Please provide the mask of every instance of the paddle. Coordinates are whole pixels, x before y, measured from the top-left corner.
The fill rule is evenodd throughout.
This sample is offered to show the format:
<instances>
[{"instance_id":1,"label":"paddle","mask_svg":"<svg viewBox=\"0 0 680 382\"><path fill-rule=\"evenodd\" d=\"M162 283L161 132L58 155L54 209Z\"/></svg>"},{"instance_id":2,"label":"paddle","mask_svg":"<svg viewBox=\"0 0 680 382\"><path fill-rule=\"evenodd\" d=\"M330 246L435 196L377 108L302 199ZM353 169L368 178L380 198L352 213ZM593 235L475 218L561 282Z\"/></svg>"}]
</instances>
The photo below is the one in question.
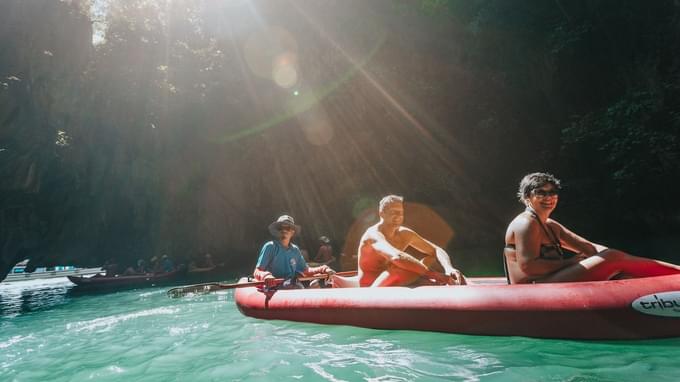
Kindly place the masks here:
<instances>
[{"instance_id":1,"label":"paddle","mask_svg":"<svg viewBox=\"0 0 680 382\"><path fill-rule=\"evenodd\" d=\"M250 287L260 286L264 285L264 281L251 281L253 282L227 284L216 282L190 285L186 286L173 288L167 291L167 295L173 298L182 297L188 294L202 294L224 289L230 289ZM316 275L298 278L299 281L307 281L319 279L326 279L331 275L327 274L320 274ZM358 273L355 271L348 271L346 272L336 272L335 275L342 276L353 276ZM276 286L281 284L286 280L282 279L275 279Z\"/></svg>"}]
</instances>

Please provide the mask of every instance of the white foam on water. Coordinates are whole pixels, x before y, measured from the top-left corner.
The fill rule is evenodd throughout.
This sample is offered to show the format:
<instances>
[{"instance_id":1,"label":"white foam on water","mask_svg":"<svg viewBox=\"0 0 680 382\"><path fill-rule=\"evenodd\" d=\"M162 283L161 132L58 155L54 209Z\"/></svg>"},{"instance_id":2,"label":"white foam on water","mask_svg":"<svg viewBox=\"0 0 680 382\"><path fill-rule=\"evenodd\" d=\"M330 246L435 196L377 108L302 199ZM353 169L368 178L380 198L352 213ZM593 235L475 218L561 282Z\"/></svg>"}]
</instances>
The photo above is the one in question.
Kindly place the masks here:
<instances>
[{"instance_id":1,"label":"white foam on water","mask_svg":"<svg viewBox=\"0 0 680 382\"><path fill-rule=\"evenodd\" d=\"M113 375L115 376L123 373L126 371L125 369L116 365L111 365L109 366L102 369L104 370L100 370L90 373L87 377L88 380L100 380L103 378L109 377Z\"/></svg>"},{"instance_id":2,"label":"white foam on water","mask_svg":"<svg viewBox=\"0 0 680 382\"><path fill-rule=\"evenodd\" d=\"M116 373L121 373L125 371L124 369L115 365L113 365L106 368L110 371Z\"/></svg>"},{"instance_id":3,"label":"white foam on water","mask_svg":"<svg viewBox=\"0 0 680 382\"><path fill-rule=\"evenodd\" d=\"M118 324L130 320L148 316L174 314L179 310L166 307L159 307L161 308L156 308L132 313L103 317L87 321L82 321L66 324L66 330L72 330L76 332L87 331L92 331L97 329L101 329L101 331L106 331L110 330Z\"/></svg>"},{"instance_id":4,"label":"white foam on water","mask_svg":"<svg viewBox=\"0 0 680 382\"><path fill-rule=\"evenodd\" d=\"M170 327L169 330L169 335L174 336L179 336L190 333L198 331L203 331L208 329L209 325L206 323L199 325L194 325L186 327Z\"/></svg>"},{"instance_id":5,"label":"white foam on water","mask_svg":"<svg viewBox=\"0 0 680 382\"><path fill-rule=\"evenodd\" d=\"M325 370L324 369L321 365L312 363L308 363L304 365L308 367L325 380L335 382L343 382L347 380L342 379L338 379L333 375Z\"/></svg>"},{"instance_id":6,"label":"white foam on water","mask_svg":"<svg viewBox=\"0 0 680 382\"><path fill-rule=\"evenodd\" d=\"M8 348L17 343L21 342L25 340L34 338L32 334L27 336L17 335L10 338L6 341L4 342L0 342L0 349L4 349Z\"/></svg>"},{"instance_id":7,"label":"white foam on water","mask_svg":"<svg viewBox=\"0 0 680 382\"><path fill-rule=\"evenodd\" d=\"M156 295L165 293L165 292L161 290L159 291L144 292L139 294L139 297L144 298L146 298L151 297Z\"/></svg>"}]
</instances>

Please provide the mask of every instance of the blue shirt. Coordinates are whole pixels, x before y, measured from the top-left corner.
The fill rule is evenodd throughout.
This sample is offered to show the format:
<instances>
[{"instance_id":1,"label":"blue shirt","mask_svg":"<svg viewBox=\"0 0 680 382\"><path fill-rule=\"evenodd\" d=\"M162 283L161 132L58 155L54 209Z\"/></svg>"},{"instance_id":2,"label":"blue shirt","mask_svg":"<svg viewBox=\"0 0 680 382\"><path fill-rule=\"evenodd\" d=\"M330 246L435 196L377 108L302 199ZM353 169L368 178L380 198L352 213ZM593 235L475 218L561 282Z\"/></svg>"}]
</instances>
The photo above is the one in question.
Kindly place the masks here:
<instances>
[{"instance_id":1,"label":"blue shirt","mask_svg":"<svg viewBox=\"0 0 680 382\"><path fill-rule=\"evenodd\" d=\"M275 278L280 278L289 279L303 273L308 266L301 254L299 249L295 244L290 243L287 249L283 247L279 240L265 243L260 252L256 267L271 272Z\"/></svg>"}]
</instances>

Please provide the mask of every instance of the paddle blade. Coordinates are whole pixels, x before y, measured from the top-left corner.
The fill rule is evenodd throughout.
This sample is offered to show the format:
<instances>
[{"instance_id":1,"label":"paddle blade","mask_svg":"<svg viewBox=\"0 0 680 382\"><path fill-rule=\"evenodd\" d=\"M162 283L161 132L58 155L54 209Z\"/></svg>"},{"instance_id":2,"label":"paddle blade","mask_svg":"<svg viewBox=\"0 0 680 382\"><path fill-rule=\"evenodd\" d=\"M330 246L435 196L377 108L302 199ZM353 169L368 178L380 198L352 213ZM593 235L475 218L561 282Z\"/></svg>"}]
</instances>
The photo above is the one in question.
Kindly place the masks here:
<instances>
[{"instance_id":1,"label":"paddle blade","mask_svg":"<svg viewBox=\"0 0 680 382\"><path fill-rule=\"evenodd\" d=\"M205 294L224 289L230 289L250 287L263 285L265 283L261 281L255 281L253 282L226 284L222 283L210 283L190 285L186 286L173 288L167 291L167 296L174 298L183 297L190 294Z\"/></svg>"},{"instance_id":2,"label":"paddle blade","mask_svg":"<svg viewBox=\"0 0 680 382\"><path fill-rule=\"evenodd\" d=\"M210 283L204 284L193 285L182 287L173 288L167 291L167 295L170 297L175 298L183 297L190 294L204 294L223 289L219 283Z\"/></svg>"}]
</instances>

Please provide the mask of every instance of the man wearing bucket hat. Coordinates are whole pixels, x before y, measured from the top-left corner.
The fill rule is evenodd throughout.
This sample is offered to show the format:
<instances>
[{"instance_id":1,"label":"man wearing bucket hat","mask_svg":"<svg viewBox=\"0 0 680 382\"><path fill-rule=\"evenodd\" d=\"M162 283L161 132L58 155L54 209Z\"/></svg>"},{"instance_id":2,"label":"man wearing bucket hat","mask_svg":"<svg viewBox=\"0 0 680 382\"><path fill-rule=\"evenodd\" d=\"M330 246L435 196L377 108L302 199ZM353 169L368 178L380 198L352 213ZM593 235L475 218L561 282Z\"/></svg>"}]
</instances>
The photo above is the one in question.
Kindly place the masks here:
<instances>
[{"instance_id":1,"label":"man wearing bucket hat","mask_svg":"<svg viewBox=\"0 0 680 382\"><path fill-rule=\"evenodd\" d=\"M264 244L260 252L259 257L253 275L256 280L264 281L267 287L275 286L275 278L282 278L286 280L283 287L292 288L300 288L303 286L295 279L300 275L308 276L321 273L328 274L335 273L332 269L326 265L322 265L317 267L309 267L303 257L298 247L291 242L292 237L301 231L301 227L295 224L293 217L286 215L282 215L268 226L269 231L275 239Z\"/></svg>"}]
</instances>

